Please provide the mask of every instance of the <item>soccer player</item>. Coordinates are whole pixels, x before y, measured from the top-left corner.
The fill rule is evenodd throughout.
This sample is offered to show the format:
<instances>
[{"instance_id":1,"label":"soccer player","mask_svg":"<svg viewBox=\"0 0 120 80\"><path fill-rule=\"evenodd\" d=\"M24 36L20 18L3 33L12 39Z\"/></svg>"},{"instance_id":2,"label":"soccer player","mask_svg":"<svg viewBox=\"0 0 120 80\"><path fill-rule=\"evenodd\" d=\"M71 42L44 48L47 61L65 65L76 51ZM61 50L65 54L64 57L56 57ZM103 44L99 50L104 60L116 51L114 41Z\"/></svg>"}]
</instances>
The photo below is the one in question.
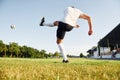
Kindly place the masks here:
<instances>
[{"instance_id":1,"label":"soccer player","mask_svg":"<svg viewBox=\"0 0 120 80\"><path fill-rule=\"evenodd\" d=\"M57 31L57 35L56 33L57 39L57 41L56 41L61 54L63 55L63 61L61 62L65 63L68 63L69 62L67 56L63 45L62 42L67 31L68 33L70 31L74 28L79 28L79 24L78 26L77 21L79 19L84 19L88 21L89 31L88 30L88 35L92 35L93 32L92 27L92 21L91 17L84 13L79 9L76 8L72 6L69 7L68 6L66 10L65 10L63 19L60 21L56 21L52 23L47 23L45 22L45 18L44 17L41 19L40 26L47 26L51 27L58 26Z\"/></svg>"}]
</instances>

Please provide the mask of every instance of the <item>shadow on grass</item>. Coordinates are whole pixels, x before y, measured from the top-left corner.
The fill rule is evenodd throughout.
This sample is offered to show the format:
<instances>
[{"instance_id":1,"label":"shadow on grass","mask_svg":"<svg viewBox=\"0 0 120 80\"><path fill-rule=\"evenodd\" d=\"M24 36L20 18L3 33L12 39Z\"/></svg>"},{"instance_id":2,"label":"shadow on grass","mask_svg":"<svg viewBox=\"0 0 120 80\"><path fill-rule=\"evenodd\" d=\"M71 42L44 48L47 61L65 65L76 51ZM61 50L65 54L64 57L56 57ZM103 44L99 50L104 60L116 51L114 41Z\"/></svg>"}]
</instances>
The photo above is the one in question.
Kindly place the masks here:
<instances>
[{"instance_id":1,"label":"shadow on grass","mask_svg":"<svg viewBox=\"0 0 120 80\"><path fill-rule=\"evenodd\" d=\"M120 58L93 58L96 60L116 60L120 61Z\"/></svg>"}]
</instances>

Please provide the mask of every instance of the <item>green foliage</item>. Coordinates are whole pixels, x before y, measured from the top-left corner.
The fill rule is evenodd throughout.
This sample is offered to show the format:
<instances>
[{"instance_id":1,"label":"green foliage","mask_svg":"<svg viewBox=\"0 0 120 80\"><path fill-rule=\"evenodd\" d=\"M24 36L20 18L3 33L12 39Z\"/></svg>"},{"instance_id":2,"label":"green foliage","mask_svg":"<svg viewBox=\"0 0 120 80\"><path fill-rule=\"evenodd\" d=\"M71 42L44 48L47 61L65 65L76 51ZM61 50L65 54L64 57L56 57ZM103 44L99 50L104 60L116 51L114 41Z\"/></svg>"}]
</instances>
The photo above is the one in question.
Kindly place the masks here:
<instances>
[{"instance_id":1,"label":"green foliage","mask_svg":"<svg viewBox=\"0 0 120 80\"><path fill-rule=\"evenodd\" d=\"M13 55L14 52L17 56L17 58L20 52L20 49L18 44L14 42L13 42L9 44L9 50L11 54L10 57L14 56Z\"/></svg>"},{"instance_id":2,"label":"green foliage","mask_svg":"<svg viewBox=\"0 0 120 80\"><path fill-rule=\"evenodd\" d=\"M45 50L42 50L40 51L31 47L25 46L26 45L22 46L19 46L18 43L12 42L9 43L9 45L4 44L2 40L0 40L0 57L6 56L11 57L15 57L28 58L45 58L49 57L50 55L48 57L48 55Z\"/></svg>"},{"instance_id":3,"label":"green foliage","mask_svg":"<svg viewBox=\"0 0 120 80\"><path fill-rule=\"evenodd\" d=\"M81 58L85 57L82 52L81 54L80 52L80 58Z\"/></svg>"},{"instance_id":4,"label":"green foliage","mask_svg":"<svg viewBox=\"0 0 120 80\"><path fill-rule=\"evenodd\" d=\"M48 55L48 57L53 57L53 53L50 52Z\"/></svg>"},{"instance_id":5,"label":"green foliage","mask_svg":"<svg viewBox=\"0 0 120 80\"><path fill-rule=\"evenodd\" d=\"M56 57L60 57L60 53L56 51L53 56Z\"/></svg>"}]
</instances>

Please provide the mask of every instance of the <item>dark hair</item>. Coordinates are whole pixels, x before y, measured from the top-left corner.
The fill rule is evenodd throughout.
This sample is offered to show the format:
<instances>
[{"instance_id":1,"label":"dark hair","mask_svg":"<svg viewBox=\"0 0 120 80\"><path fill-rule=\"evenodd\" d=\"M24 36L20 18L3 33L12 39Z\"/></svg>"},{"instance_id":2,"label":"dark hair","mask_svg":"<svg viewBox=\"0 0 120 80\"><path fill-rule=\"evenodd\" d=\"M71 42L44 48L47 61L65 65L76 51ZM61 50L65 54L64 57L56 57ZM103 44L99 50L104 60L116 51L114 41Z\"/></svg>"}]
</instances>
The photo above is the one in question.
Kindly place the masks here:
<instances>
[{"instance_id":1,"label":"dark hair","mask_svg":"<svg viewBox=\"0 0 120 80\"><path fill-rule=\"evenodd\" d=\"M74 8L76 7L72 6L70 7Z\"/></svg>"}]
</instances>

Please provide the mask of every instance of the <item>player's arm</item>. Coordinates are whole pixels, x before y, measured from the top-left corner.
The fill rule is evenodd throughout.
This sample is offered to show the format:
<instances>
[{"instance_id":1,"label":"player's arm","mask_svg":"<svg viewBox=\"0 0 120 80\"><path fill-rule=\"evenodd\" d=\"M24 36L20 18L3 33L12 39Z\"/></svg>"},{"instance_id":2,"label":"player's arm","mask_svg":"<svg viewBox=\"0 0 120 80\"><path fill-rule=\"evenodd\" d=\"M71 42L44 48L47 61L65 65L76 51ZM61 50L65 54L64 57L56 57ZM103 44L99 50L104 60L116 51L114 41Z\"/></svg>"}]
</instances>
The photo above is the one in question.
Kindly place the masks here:
<instances>
[{"instance_id":1,"label":"player's arm","mask_svg":"<svg viewBox=\"0 0 120 80\"><path fill-rule=\"evenodd\" d=\"M84 14L82 14L78 17L84 19L88 21L89 29L88 35L91 35L93 33L92 26L92 21L91 17L86 14L82 13Z\"/></svg>"}]
</instances>

